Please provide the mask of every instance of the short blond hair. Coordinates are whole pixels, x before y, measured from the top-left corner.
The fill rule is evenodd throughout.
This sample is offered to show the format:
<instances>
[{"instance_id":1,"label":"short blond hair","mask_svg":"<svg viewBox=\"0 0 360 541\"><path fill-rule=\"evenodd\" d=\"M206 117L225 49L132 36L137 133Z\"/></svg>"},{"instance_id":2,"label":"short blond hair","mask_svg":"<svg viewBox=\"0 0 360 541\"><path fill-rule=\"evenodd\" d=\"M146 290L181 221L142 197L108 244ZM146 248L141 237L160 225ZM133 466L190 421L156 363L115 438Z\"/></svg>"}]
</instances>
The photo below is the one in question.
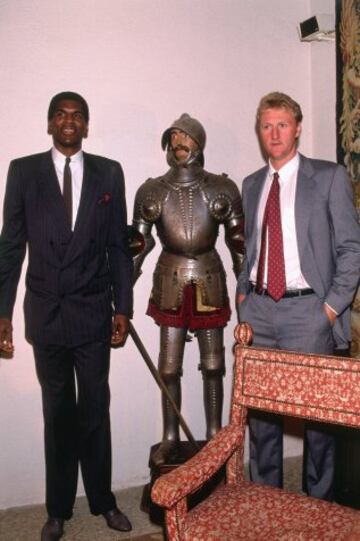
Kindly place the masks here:
<instances>
[{"instance_id":1,"label":"short blond hair","mask_svg":"<svg viewBox=\"0 0 360 541\"><path fill-rule=\"evenodd\" d=\"M258 126L261 114L266 110L275 108L276 109L282 108L290 110L294 115L296 122L299 123L301 122L303 117L301 108L299 104L289 96L283 93L275 91L268 94L261 98L257 109L256 118L256 125Z\"/></svg>"}]
</instances>

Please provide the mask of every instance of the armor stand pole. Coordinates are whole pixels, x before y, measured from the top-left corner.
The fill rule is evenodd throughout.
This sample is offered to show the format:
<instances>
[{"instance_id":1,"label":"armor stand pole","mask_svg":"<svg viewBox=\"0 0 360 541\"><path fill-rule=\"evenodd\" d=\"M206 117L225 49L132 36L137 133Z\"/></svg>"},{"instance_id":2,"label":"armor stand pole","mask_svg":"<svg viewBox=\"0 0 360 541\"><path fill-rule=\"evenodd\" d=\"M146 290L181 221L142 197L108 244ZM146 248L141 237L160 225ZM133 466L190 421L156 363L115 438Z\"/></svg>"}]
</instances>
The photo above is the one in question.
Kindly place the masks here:
<instances>
[{"instance_id":1,"label":"armor stand pole","mask_svg":"<svg viewBox=\"0 0 360 541\"><path fill-rule=\"evenodd\" d=\"M129 323L129 332L134 342L145 362L156 382L165 395L169 401L179 420L180 425L188 439L197 451L199 451L200 447L194 438L189 428L177 406L174 400L170 394L167 388L144 346L131 321Z\"/></svg>"}]
</instances>

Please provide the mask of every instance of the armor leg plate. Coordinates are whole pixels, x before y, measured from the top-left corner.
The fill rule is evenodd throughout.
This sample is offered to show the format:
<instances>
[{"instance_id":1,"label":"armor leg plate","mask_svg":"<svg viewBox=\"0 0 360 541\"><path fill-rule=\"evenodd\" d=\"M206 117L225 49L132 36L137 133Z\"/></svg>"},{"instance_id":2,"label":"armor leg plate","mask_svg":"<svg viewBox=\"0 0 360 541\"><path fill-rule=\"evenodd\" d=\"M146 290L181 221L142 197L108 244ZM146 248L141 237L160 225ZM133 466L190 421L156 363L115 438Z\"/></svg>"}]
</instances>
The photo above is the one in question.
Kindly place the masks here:
<instances>
[{"instance_id":1,"label":"armor leg plate","mask_svg":"<svg viewBox=\"0 0 360 541\"><path fill-rule=\"evenodd\" d=\"M182 368L183 356L187 329L162 326L160 328L160 341L159 370L160 374L179 410L181 407L181 385L180 380L182 373ZM163 433L163 437L162 442L152 457L152 461L155 466L159 466L165 463L176 451L179 438L179 420L169 401L162 392Z\"/></svg>"},{"instance_id":2,"label":"armor leg plate","mask_svg":"<svg viewBox=\"0 0 360 541\"><path fill-rule=\"evenodd\" d=\"M199 369L202 371L203 381L204 402L206 421L206 438L209 439L215 435L220 429L222 424L223 393L223 378L225 371L225 362L223 342L223 328L217 328L215 329L208 329L197 331L201 360Z\"/></svg>"}]
</instances>

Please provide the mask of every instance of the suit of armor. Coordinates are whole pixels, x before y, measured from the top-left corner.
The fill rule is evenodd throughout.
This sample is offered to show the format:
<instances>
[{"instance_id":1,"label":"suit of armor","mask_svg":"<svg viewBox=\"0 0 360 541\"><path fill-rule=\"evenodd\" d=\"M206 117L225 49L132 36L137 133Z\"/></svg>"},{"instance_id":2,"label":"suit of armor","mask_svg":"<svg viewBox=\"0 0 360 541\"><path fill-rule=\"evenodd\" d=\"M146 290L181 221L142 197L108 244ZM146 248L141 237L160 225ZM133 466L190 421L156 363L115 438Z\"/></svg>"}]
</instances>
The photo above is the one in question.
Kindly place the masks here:
<instances>
[{"instance_id":1,"label":"suit of armor","mask_svg":"<svg viewBox=\"0 0 360 541\"><path fill-rule=\"evenodd\" d=\"M155 244L151 231L154 225L163 248L153 275L153 283L148 312L160 326L159 372L180 410L182 364L185 343L188 331L195 331L200 349L200 369L203 377L205 410L208 440L221 428L223 397L223 377L225 370L223 339L223 329L230 317L230 311L225 271L215 247L220 224L224 224L226 243L231 253L235 275L239 273L242 259L243 239L243 220L240 194L236 184L225 175L215 175L203 170L203 150L205 143L205 132L198 121L184 114L164 133L162 141L163 148L167 148L167 158L170 168L166 174L154 179L148 179L138 190L135 201L133 226L143 237L143 248L134 258L136 278L140 273L143 260ZM168 400L162 396L164 431L162 444L152 458L153 462L158 465L165 462L176 446L179 439L179 421ZM170 143L170 135L173 130L179 130L192 138L196 143L197 149L189 151L187 158L179 161Z\"/></svg>"}]
</instances>

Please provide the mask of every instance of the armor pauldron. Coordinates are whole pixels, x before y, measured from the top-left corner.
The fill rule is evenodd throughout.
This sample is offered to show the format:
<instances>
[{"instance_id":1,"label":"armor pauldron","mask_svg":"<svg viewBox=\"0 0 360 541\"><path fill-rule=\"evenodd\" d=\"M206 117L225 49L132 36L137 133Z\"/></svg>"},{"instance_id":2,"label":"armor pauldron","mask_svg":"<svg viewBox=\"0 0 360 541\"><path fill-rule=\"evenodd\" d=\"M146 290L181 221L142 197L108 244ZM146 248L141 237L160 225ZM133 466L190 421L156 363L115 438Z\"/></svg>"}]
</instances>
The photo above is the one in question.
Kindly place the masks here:
<instances>
[{"instance_id":1,"label":"armor pauldron","mask_svg":"<svg viewBox=\"0 0 360 541\"><path fill-rule=\"evenodd\" d=\"M139 211L141 216L145 221L153 223L160 217L161 213L161 202L158 198L157 201L153 195L154 194L149 194L140 204Z\"/></svg>"},{"instance_id":2,"label":"armor pauldron","mask_svg":"<svg viewBox=\"0 0 360 541\"><path fill-rule=\"evenodd\" d=\"M231 199L228 195L224 193L219 193L215 198L210 201L209 208L211 215L218 221L222 222L228 218L229 218L232 212L232 204Z\"/></svg>"}]
</instances>

